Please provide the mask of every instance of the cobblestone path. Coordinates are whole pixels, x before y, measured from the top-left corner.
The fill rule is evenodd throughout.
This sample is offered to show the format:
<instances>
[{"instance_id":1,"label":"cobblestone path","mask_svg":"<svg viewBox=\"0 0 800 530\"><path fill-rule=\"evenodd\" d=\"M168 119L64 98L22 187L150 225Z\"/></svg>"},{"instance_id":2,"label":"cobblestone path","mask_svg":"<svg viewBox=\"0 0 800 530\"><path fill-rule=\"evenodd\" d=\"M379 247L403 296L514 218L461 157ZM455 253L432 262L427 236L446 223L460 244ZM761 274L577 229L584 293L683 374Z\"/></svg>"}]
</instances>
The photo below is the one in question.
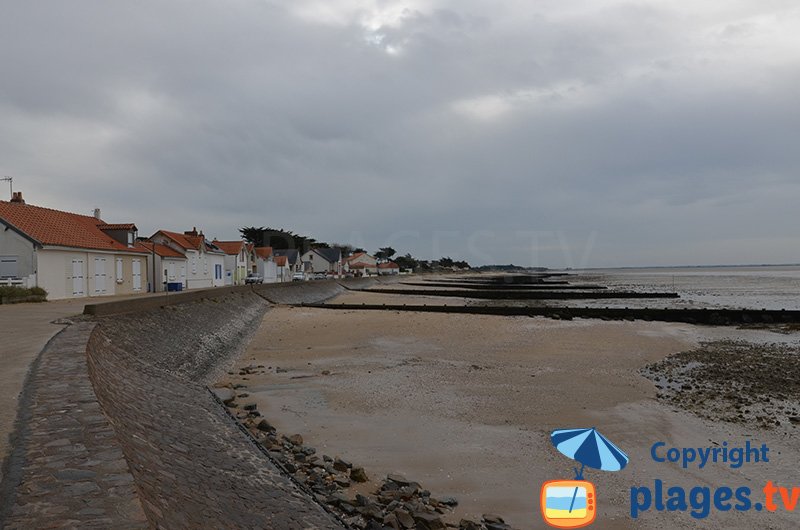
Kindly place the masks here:
<instances>
[{"instance_id":1,"label":"cobblestone path","mask_svg":"<svg viewBox=\"0 0 800 530\"><path fill-rule=\"evenodd\" d=\"M137 493L134 481L113 430L97 400L87 373L86 358L86 343L95 325L84 323L68 327L51 341L35 363L21 404L22 424L11 456L8 474L3 478L0 527L10 529L49 528L113 528L128 529L149 528Z\"/></svg>"}]
</instances>

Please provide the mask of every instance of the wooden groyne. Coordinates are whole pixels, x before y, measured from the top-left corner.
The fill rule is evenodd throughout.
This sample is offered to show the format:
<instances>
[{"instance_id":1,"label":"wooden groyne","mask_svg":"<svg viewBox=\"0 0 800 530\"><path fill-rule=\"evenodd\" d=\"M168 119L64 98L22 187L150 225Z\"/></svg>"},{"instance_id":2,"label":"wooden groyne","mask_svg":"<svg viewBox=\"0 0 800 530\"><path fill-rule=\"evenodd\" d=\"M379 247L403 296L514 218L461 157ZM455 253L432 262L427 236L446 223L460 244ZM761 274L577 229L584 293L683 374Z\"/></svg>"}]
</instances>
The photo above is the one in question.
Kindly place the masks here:
<instances>
[{"instance_id":1,"label":"wooden groyne","mask_svg":"<svg viewBox=\"0 0 800 530\"><path fill-rule=\"evenodd\" d=\"M551 282L532 284L499 284L491 283L487 284L474 282L443 282L429 281L427 282L402 282L403 285L422 287L442 287L468 289L491 290L598 290L607 289L606 286L594 284L572 284Z\"/></svg>"},{"instance_id":2,"label":"wooden groyne","mask_svg":"<svg viewBox=\"0 0 800 530\"><path fill-rule=\"evenodd\" d=\"M347 304L325 303L323 304L302 304L303 307L309 307L338 310L374 310L474 314L506 316L540 316L568 320L575 318L610 320L637 320L675 322L694 324L715 325L772 324L800 324L800 310L716 309L699 309L613 308L535 307L418 305L392 304Z\"/></svg>"},{"instance_id":3,"label":"wooden groyne","mask_svg":"<svg viewBox=\"0 0 800 530\"><path fill-rule=\"evenodd\" d=\"M467 290L407 289L371 288L363 292L399 295L427 296L450 297L482 299L523 300L570 299L644 299L648 298L669 299L679 298L678 293L660 292L630 292L597 290L592 292L556 291L537 291L473 290Z\"/></svg>"}]
</instances>

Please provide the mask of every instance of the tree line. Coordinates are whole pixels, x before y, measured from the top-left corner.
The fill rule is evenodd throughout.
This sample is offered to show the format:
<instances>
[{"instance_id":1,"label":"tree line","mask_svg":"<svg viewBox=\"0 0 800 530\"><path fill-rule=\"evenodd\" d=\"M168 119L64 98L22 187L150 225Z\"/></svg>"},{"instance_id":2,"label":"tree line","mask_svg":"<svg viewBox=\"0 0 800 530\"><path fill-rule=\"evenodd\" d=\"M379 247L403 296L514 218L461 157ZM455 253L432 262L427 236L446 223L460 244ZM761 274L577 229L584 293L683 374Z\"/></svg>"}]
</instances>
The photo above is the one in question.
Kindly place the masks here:
<instances>
[{"instance_id":1,"label":"tree line","mask_svg":"<svg viewBox=\"0 0 800 530\"><path fill-rule=\"evenodd\" d=\"M344 257L359 252L367 252L365 249L344 243L327 243L305 235L297 234L290 230L279 228L250 226L240 228L239 231L243 239L257 247L271 247L276 250L297 249L302 253L315 248L338 248ZM416 258L409 253L398 255L396 250L390 246L380 248L372 254L381 262L393 261L403 270L410 269L418 272L422 272L456 268L466 269L470 267L469 262L462 260L454 260L449 257L442 257L436 260L424 260Z\"/></svg>"}]
</instances>

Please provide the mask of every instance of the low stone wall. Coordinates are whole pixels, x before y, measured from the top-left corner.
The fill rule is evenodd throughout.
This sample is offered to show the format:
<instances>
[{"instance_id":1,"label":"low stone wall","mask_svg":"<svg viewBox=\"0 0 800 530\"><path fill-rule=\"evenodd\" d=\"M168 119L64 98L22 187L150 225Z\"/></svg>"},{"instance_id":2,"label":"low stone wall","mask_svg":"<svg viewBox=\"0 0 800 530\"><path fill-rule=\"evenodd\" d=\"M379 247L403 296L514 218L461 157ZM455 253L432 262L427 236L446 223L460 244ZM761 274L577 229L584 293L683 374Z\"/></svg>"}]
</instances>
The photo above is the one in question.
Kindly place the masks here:
<instances>
[{"instance_id":1,"label":"low stone wall","mask_svg":"<svg viewBox=\"0 0 800 530\"><path fill-rule=\"evenodd\" d=\"M322 301L327 300L347 291L339 282L346 282L343 280L314 280L310 281L285 283L267 284L260 285L255 287L255 292L271 302L278 304L290 304L309 303L308 300L317 300Z\"/></svg>"},{"instance_id":2,"label":"low stone wall","mask_svg":"<svg viewBox=\"0 0 800 530\"><path fill-rule=\"evenodd\" d=\"M204 300L217 299L228 295L254 293L273 303L284 304L319 303L343 293L348 289L360 289L370 287L379 283L395 283L399 277L377 279L370 278L360 279L321 280L226 287L196 290L159 295L153 295L127 299L87 304L84 309L84 314L99 317L155 310Z\"/></svg>"},{"instance_id":3,"label":"low stone wall","mask_svg":"<svg viewBox=\"0 0 800 530\"><path fill-rule=\"evenodd\" d=\"M337 521L277 469L258 446L244 433L204 386L246 344L269 305L264 299L246 290L234 290L221 295L177 305L100 319L87 347L89 372L96 395L115 432L136 483L143 509L151 526L162 528L341 528Z\"/></svg>"}]
</instances>

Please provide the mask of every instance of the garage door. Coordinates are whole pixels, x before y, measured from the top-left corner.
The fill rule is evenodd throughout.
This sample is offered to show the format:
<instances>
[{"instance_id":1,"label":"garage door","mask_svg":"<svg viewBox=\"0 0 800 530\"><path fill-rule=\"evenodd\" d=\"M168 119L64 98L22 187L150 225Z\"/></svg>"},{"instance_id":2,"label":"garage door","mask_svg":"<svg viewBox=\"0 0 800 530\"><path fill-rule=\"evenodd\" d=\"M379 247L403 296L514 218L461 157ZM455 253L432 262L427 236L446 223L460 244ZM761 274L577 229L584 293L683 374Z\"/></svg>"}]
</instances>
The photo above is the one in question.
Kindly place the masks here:
<instances>
[{"instance_id":1,"label":"garage door","mask_svg":"<svg viewBox=\"0 0 800 530\"><path fill-rule=\"evenodd\" d=\"M0 256L0 278L18 278L18 256Z\"/></svg>"}]
</instances>

